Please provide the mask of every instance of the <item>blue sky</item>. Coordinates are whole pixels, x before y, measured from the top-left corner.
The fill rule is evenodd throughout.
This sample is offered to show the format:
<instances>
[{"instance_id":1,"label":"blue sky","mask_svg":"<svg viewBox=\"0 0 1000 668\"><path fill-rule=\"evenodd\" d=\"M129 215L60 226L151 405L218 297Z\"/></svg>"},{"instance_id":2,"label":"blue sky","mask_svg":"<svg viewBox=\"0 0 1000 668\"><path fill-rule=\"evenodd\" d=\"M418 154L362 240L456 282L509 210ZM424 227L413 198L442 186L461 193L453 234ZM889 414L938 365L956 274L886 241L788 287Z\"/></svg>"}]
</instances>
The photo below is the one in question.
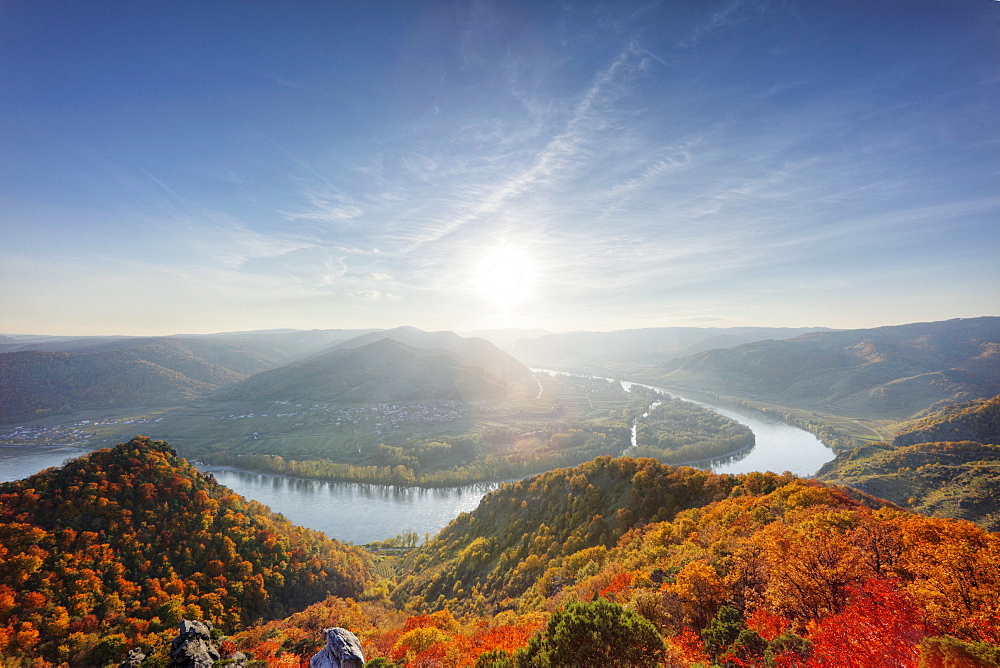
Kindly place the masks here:
<instances>
[{"instance_id":1,"label":"blue sky","mask_svg":"<svg viewBox=\"0 0 1000 668\"><path fill-rule=\"evenodd\" d=\"M851 328L1000 313L1000 3L991 0L555 2L7 2L0 4L0 332L63 334L158 334L276 328L414 327L463 330L508 326L598 330L658 326L822 326Z\"/></svg>"}]
</instances>

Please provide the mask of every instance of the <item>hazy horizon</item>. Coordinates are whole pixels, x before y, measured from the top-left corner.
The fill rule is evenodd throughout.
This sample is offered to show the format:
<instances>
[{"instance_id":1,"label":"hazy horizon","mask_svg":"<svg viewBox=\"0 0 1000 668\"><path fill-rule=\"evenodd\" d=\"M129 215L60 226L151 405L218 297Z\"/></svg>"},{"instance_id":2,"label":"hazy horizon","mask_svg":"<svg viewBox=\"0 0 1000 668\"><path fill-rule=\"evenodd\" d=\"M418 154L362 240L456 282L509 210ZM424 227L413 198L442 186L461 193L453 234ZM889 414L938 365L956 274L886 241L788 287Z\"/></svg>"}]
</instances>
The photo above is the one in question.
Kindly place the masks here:
<instances>
[{"instance_id":1,"label":"hazy horizon","mask_svg":"<svg viewBox=\"0 0 1000 668\"><path fill-rule=\"evenodd\" d=\"M678 326L866 328L1000 313L1000 3L990 0L821 3L753 0L593 3L445 2L381 3L86 3L13 1L0 6L0 77L5 82L0 117L0 314L0 331L24 335L79 336L201 334L274 329L387 329L408 324L428 331L520 328L567 332Z\"/></svg>"},{"instance_id":2,"label":"hazy horizon","mask_svg":"<svg viewBox=\"0 0 1000 668\"><path fill-rule=\"evenodd\" d=\"M840 328L821 325L777 326L753 325L736 325L730 326L708 325L672 325L641 328L554 330L526 327L503 327L474 329L450 328L432 330L417 328L430 333L449 331L465 337L472 337L490 333L512 332L516 331L530 333L523 338L551 335L583 333L609 333L650 329L688 328L701 329L753 329L757 328L778 329L802 329L840 331L846 331L852 329L868 329L944 321L909 321L854 328ZM125 334L109 332L101 333L66 334L57 334L37 332L22 332L0 331L0 336L20 337L85 338L175 337L194 336L225 336L229 335L319 331L329 330L362 331L384 331L415 326L403 324L390 327L355 327L345 328L337 327L304 329L294 328L273 328L253 330L228 330L196 332L192 331L167 331L145 334ZM962 320L1000 317L992 314L986 314L967 318L953 318L945 320Z\"/></svg>"}]
</instances>

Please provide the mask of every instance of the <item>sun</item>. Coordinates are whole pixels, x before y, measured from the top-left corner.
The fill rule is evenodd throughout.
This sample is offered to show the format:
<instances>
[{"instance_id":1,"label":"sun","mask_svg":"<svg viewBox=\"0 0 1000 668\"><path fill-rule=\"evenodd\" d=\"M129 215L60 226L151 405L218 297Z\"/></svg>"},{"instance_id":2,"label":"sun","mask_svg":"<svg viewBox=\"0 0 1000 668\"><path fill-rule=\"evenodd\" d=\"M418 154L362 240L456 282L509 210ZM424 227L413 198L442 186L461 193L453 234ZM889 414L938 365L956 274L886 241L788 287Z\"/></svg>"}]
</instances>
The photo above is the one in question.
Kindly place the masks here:
<instances>
[{"instance_id":1,"label":"sun","mask_svg":"<svg viewBox=\"0 0 1000 668\"><path fill-rule=\"evenodd\" d=\"M482 296L502 307L509 308L521 301L529 294L534 273L533 266L527 255L515 247L503 245L486 253L479 262L476 269L475 284L477 289Z\"/></svg>"}]
</instances>

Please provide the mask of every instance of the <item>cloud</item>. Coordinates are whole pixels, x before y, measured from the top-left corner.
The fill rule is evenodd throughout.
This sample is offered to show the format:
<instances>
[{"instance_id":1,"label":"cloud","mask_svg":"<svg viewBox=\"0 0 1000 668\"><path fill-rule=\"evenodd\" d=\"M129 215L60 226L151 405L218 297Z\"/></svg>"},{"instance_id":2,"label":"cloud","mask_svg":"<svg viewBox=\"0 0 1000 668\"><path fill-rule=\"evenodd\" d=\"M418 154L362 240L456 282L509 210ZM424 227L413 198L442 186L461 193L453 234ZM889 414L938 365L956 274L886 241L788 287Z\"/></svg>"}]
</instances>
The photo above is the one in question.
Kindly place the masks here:
<instances>
[{"instance_id":1,"label":"cloud","mask_svg":"<svg viewBox=\"0 0 1000 668\"><path fill-rule=\"evenodd\" d=\"M288 221L304 221L337 224L353 223L364 216L364 210L351 198L340 192L310 188L306 188L304 194L309 203L309 207L294 211L279 211Z\"/></svg>"},{"instance_id":2,"label":"cloud","mask_svg":"<svg viewBox=\"0 0 1000 668\"><path fill-rule=\"evenodd\" d=\"M397 301L402 299L397 295L373 289L366 289L348 293L345 295L351 298L369 301L380 300L386 300Z\"/></svg>"},{"instance_id":3,"label":"cloud","mask_svg":"<svg viewBox=\"0 0 1000 668\"><path fill-rule=\"evenodd\" d=\"M552 190L558 180L569 178L575 168L585 165L593 157L587 146L602 132L610 131L619 121L612 103L626 95L629 86L639 74L642 65L633 61L640 52L630 44L607 66L595 75L591 84L569 108L560 126L551 133L550 137L525 165L492 181L463 183L452 195L453 205L451 214L421 220L405 233L410 242L402 252L411 252L423 245L436 242L470 225L500 213L515 200L530 193Z\"/></svg>"}]
</instances>

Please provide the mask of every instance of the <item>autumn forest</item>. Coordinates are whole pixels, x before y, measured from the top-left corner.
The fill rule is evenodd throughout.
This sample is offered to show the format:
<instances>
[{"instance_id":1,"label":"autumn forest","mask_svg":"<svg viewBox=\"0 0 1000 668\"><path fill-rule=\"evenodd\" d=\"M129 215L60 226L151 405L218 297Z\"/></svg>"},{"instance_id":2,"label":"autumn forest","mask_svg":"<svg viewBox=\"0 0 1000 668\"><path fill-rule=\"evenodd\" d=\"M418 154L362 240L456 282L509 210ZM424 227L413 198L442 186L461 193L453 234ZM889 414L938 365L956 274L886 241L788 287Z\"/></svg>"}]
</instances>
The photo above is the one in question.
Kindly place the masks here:
<instances>
[{"instance_id":1,"label":"autumn forest","mask_svg":"<svg viewBox=\"0 0 1000 668\"><path fill-rule=\"evenodd\" d=\"M170 646L184 620L210 622L222 666L306 666L323 644L322 628L341 627L358 636L368 666L515 668L604 664L626 666L1000 666L1000 477L1000 395L993 391L998 318L940 325L812 335L703 352L645 373L678 378L678 387L726 390L728 399L811 431L833 450L815 477L771 472L713 473L707 460L754 448L755 433L718 413L644 386L579 375L533 373L491 345L445 333L403 332L408 337L450 342L453 353L377 341L312 356L243 381L231 380L233 392L275 405L270 377L286 392L325 398L286 431L187 442L183 453L291 477L429 486L500 479L472 511L461 513L435 535L409 532L358 546L295 524L260 503L240 496L191 464L171 442L141 435L0 485L0 666L64 666L171 665ZM893 397L901 382L933 389L915 414ZM800 402L777 403L782 382L812 388ZM223 423L204 396L183 410ZM368 427L374 397L392 422ZM794 365L766 350L777 345L802 362ZM866 412L844 412L837 402L867 403ZM405 398L431 395L434 403L422 408ZM335 430L355 437L370 429L365 448ZM8 367L4 382L17 383L18 367ZM48 386L35 375L28 388Z\"/></svg>"}]
</instances>

